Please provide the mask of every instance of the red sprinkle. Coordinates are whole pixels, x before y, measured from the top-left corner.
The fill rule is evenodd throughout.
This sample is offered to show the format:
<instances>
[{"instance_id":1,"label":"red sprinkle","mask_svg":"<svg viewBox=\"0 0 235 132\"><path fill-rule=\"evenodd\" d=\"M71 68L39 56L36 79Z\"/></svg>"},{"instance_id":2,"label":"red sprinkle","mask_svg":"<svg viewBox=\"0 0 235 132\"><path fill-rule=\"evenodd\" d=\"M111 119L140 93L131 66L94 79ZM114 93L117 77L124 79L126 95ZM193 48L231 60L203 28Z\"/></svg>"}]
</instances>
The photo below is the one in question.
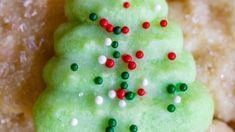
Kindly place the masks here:
<instances>
[{"instance_id":1,"label":"red sprinkle","mask_svg":"<svg viewBox=\"0 0 235 132\"><path fill-rule=\"evenodd\" d=\"M128 68L131 70L135 70L137 65L136 64L135 62L131 61L130 63L129 61Z\"/></svg>"},{"instance_id":2,"label":"red sprinkle","mask_svg":"<svg viewBox=\"0 0 235 132\"><path fill-rule=\"evenodd\" d=\"M175 60L176 58L176 54L174 52L170 52L169 54L168 52L168 59L171 60Z\"/></svg>"},{"instance_id":3,"label":"red sprinkle","mask_svg":"<svg viewBox=\"0 0 235 132\"><path fill-rule=\"evenodd\" d=\"M140 50L136 52L136 56L138 59L142 59L144 56L144 52Z\"/></svg>"},{"instance_id":4,"label":"red sprinkle","mask_svg":"<svg viewBox=\"0 0 235 132\"><path fill-rule=\"evenodd\" d=\"M106 27L106 31L109 32L113 32L114 27L113 26L112 24L108 24Z\"/></svg>"},{"instance_id":5,"label":"red sprinkle","mask_svg":"<svg viewBox=\"0 0 235 132\"><path fill-rule=\"evenodd\" d=\"M148 29L150 27L150 23L146 21L146 22L143 23L142 26L144 29Z\"/></svg>"},{"instance_id":6,"label":"red sprinkle","mask_svg":"<svg viewBox=\"0 0 235 132\"><path fill-rule=\"evenodd\" d=\"M124 99L126 92L124 89L119 89L116 91L117 97L117 98L122 99Z\"/></svg>"},{"instance_id":7,"label":"red sprinkle","mask_svg":"<svg viewBox=\"0 0 235 132\"><path fill-rule=\"evenodd\" d=\"M129 32L129 28L126 26L125 25L122 29L122 33L127 34Z\"/></svg>"},{"instance_id":8,"label":"red sprinkle","mask_svg":"<svg viewBox=\"0 0 235 132\"><path fill-rule=\"evenodd\" d=\"M167 27L168 23L167 20L161 20L160 24L162 28L163 27Z\"/></svg>"},{"instance_id":9,"label":"red sprinkle","mask_svg":"<svg viewBox=\"0 0 235 132\"><path fill-rule=\"evenodd\" d=\"M107 19L103 18L101 19L100 20L100 26L101 26L105 28L106 28L106 25L107 27L109 23Z\"/></svg>"},{"instance_id":10,"label":"red sprinkle","mask_svg":"<svg viewBox=\"0 0 235 132\"><path fill-rule=\"evenodd\" d=\"M115 64L114 60L110 59L107 59L106 63L104 64L109 68L113 68Z\"/></svg>"},{"instance_id":11,"label":"red sprinkle","mask_svg":"<svg viewBox=\"0 0 235 132\"><path fill-rule=\"evenodd\" d=\"M125 55L122 55L122 60L127 63L132 61L132 59L131 55L127 54L123 54Z\"/></svg>"},{"instance_id":12,"label":"red sprinkle","mask_svg":"<svg viewBox=\"0 0 235 132\"><path fill-rule=\"evenodd\" d=\"M130 3L128 2L124 2L123 5L124 8L129 8L130 7Z\"/></svg>"},{"instance_id":13,"label":"red sprinkle","mask_svg":"<svg viewBox=\"0 0 235 132\"><path fill-rule=\"evenodd\" d=\"M144 96L146 93L144 89L143 88L139 88L137 92L138 95L140 96Z\"/></svg>"}]
</instances>

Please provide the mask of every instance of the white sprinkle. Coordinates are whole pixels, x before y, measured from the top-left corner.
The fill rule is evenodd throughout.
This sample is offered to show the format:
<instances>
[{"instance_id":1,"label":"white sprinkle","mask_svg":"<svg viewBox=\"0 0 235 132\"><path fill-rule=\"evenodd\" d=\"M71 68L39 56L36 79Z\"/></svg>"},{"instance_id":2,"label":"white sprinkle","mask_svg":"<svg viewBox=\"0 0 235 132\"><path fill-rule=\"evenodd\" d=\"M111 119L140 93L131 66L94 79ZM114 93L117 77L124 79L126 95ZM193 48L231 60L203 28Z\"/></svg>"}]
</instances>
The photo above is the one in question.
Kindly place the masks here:
<instances>
[{"instance_id":1,"label":"white sprinkle","mask_svg":"<svg viewBox=\"0 0 235 132\"><path fill-rule=\"evenodd\" d=\"M108 94L108 96L112 99L116 97L116 92L114 90L110 90Z\"/></svg>"},{"instance_id":2,"label":"white sprinkle","mask_svg":"<svg viewBox=\"0 0 235 132\"><path fill-rule=\"evenodd\" d=\"M101 64L105 64L107 60L107 57L103 55L101 55L100 57L99 55L98 62Z\"/></svg>"},{"instance_id":3,"label":"white sprinkle","mask_svg":"<svg viewBox=\"0 0 235 132\"><path fill-rule=\"evenodd\" d=\"M155 11L158 12L160 11L162 7L160 6L162 5L157 4L155 7Z\"/></svg>"},{"instance_id":4,"label":"white sprinkle","mask_svg":"<svg viewBox=\"0 0 235 132\"><path fill-rule=\"evenodd\" d=\"M96 104L98 105L102 105L103 103L103 97L99 96L97 96L95 100Z\"/></svg>"},{"instance_id":5,"label":"white sprinkle","mask_svg":"<svg viewBox=\"0 0 235 132\"><path fill-rule=\"evenodd\" d=\"M71 121L71 125L73 126L77 126L78 124L78 120L75 118L74 117Z\"/></svg>"},{"instance_id":6,"label":"white sprinkle","mask_svg":"<svg viewBox=\"0 0 235 132\"><path fill-rule=\"evenodd\" d=\"M179 96L175 96L174 101L175 104L177 104L181 103L181 97Z\"/></svg>"},{"instance_id":7,"label":"white sprinkle","mask_svg":"<svg viewBox=\"0 0 235 132\"><path fill-rule=\"evenodd\" d=\"M112 43L112 39L110 38L106 38L105 40L105 44L106 46L110 46Z\"/></svg>"},{"instance_id":8,"label":"white sprinkle","mask_svg":"<svg viewBox=\"0 0 235 132\"><path fill-rule=\"evenodd\" d=\"M81 92L77 95L79 95L79 97L83 96L84 94L85 93Z\"/></svg>"},{"instance_id":9,"label":"white sprinkle","mask_svg":"<svg viewBox=\"0 0 235 132\"><path fill-rule=\"evenodd\" d=\"M124 100L120 100L122 101L119 101L119 106L122 108L126 107L127 104L126 103Z\"/></svg>"},{"instance_id":10,"label":"white sprinkle","mask_svg":"<svg viewBox=\"0 0 235 132\"><path fill-rule=\"evenodd\" d=\"M148 86L148 84L149 84L147 79L144 79L142 82L143 87L144 86Z\"/></svg>"}]
</instances>

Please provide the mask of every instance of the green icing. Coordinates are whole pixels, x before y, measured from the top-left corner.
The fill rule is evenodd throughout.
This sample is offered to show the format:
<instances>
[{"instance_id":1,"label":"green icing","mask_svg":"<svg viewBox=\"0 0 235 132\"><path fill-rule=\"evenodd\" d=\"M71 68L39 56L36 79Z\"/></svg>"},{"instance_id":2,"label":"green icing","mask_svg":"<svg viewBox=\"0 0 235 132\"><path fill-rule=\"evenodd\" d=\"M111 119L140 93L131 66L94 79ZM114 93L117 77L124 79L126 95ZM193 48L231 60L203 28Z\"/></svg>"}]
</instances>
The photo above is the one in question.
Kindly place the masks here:
<instances>
[{"instance_id":1,"label":"green icing","mask_svg":"<svg viewBox=\"0 0 235 132\"><path fill-rule=\"evenodd\" d=\"M173 98L169 95L164 99L158 99L157 95L154 99L147 98L145 99L136 99L135 101L128 104L127 108L120 109L116 102L109 101L108 97L105 97L106 102L104 106L97 106L94 102L94 93L87 93L82 97L78 97L79 92L65 92L47 89L38 100L35 109L35 119L36 127L39 132L54 132L58 131L62 132L66 132L70 131L74 132L78 131L85 132L92 132L94 129L98 132L103 132L107 126L108 119L114 116L117 121L117 125L114 129L118 132L127 132L130 125L134 123L137 124L140 132L179 132L204 132L210 123L213 113L213 103L211 98L208 94L208 92L204 86L199 83L193 83L189 85L189 90L187 94L182 94L182 103L177 106L177 110L173 113L169 113L166 109L169 103L171 103ZM80 121L76 127L72 127L70 123L72 118L77 117Z\"/></svg>"},{"instance_id":2,"label":"green icing","mask_svg":"<svg viewBox=\"0 0 235 132\"><path fill-rule=\"evenodd\" d=\"M213 114L213 103L208 91L201 83L195 82L196 70L194 61L191 54L183 50L183 37L182 32L175 22L169 20L166 28L160 27L159 22L167 17L167 6L165 0L129 0L131 7L125 10L122 6L124 1L104 0L66 0L65 11L71 22L61 25L57 30L54 37L55 43L55 50L56 56L51 59L44 68L43 77L47 84L47 88L39 98L36 103L34 109L34 121L37 132L102 132L107 131L128 132L133 124L137 126L139 132L205 132L211 122ZM102 17L106 18L116 26L121 26L126 25L131 29L128 35L108 33L99 26L98 20ZM110 99L108 96L108 91L117 89L123 86L127 92L125 99L127 105L124 109L119 106L119 99ZM137 65L137 69L132 71L127 69L127 65L121 59L119 54L114 55L116 50L121 54L130 54ZM101 54L111 58L115 61L115 67L110 69L98 63L98 58ZM136 92L141 86L144 79L148 79L149 85L144 87L147 96L139 97ZM144 59L136 59L135 54L137 50L142 50L144 53ZM170 61L167 57L168 52L175 52L177 56L176 60ZM151 23L151 27L146 30L141 27L142 22L147 20ZM104 45L105 38L111 38L114 42L109 47ZM103 96L103 105L97 105L95 101L97 96ZM183 101L179 104L174 104L174 100L175 95L179 95ZM123 79L122 73L126 71L129 73L129 77ZM99 18L95 21L95 16L90 16L91 13L96 13ZM161 10L156 13L157 4L161 5ZM175 111L173 111L173 107L169 108L170 103L175 105ZM174 87L173 91L168 88L171 83ZM116 127L111 127L114 123ZM96 77L100 77L98 81ZM111 123L110 119L114 119Z\"/></svg>"},{"instance_id":3,"label":"green icing","mask_svg":"<svg viewBox=\"0 0 235 132\"><path fill-rule=\"evenodd\" d=\"M91 50L89 51L95 50L99 53L104 53L105 51L103 50L104 46L104 39L108 37L118 41L120 46L118 48L120 52L124 52L133 53L141 48L145 51L146 56L145 60L148 59L157 60L165 58L165 56L169 51L173 51L177 53L182 52L183 46L183 37L182 32L175 22L169 20L169 26L163 29L159 25L160 19L153 22L151 29L145 31L141 26L137 27L136 31L130 31L130 36L116 35L108 33L99 26L95 25L88 24L88 23L80 25L76 23L70 23L62 25L55 33L55 50L58 56L59 55L71 54L71 52L83 52L80 50ZM87 51L86 54L90 54ZM80 26L73 26L78 25Z\"/></svg>"}]
</instances>

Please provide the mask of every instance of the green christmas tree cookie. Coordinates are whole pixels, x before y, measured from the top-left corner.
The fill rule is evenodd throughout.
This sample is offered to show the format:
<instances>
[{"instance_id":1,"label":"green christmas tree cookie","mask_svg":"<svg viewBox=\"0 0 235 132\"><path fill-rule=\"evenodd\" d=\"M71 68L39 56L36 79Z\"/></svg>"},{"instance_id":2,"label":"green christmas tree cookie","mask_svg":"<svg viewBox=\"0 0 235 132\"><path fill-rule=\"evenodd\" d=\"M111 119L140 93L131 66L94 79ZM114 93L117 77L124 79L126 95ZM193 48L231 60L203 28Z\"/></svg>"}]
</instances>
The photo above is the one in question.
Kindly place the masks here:
<instances>
[{"instance_id":1,"label":"green christmas tree cookie","mask_svg":"<svg viewBox=\"0 0 235 132\"><path fill-rule=\"evenodd\" d=\"M55 33L55 51L56 55L49 61L44 70L43 76L47 84L47 88L39 98L34 107L34 119L36 131L41 132L151 132L205 132L211 122L213 114L213 104L212 99L207 90L201 83L195 81L196 72L193 58L191 54L183 50L183 37L182 32L175 22L171 21L167 18L168 8L165 0L66 0L65 10L66 14L69 19L68 23L61 25Z\"/></svg>"}]
</instances>

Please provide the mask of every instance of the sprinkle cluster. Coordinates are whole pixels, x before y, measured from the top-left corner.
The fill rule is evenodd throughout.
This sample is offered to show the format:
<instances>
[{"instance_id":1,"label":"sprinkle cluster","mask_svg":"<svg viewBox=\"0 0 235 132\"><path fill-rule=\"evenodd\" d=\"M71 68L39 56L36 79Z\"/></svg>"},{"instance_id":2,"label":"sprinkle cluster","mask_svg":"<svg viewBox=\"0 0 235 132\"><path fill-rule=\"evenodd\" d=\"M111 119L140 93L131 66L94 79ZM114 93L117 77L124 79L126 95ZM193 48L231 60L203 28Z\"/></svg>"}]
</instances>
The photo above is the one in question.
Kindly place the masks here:
<instances>
[{"instance_id":1,"label":"sprinkle cluster","mask_svg":"<svg viewBox=\"0 0 235 132\"><path fill-rule=\"evenodd\" d=\"M119 42L110 38L105 38L104 41L104 46L107 47L111 47L113 51L113 52L110 56L108 55L102 55L102 54L98 56L98 63L105 66L107 69L111 69L115 68L116 62L117 61L121 61L122 63L121 64L126 66L126 70L121 73L120 72L120 77L121 81L116 89L113 89L108 92L108 97L111 99L115 99L115 98L119 100L119 106L122 108L126 107L127 103L126 101L130 101L135 99L137 95L141 97L146 95L146 90L142 87L137 88L137 90L135 91L130 90L128 83L128 81L130 78L130 71L133 71L137 69L137 64L136 60L140 60L144 58L144 51L142 50L137 50L133 55L126 53L121 53L118 49L119 45L120 46ZM97 85L101 85L105 82L102 76L96 76L94 79L94 83ZM104 101L103 97L101 96L96 96L95 101L96 105L102 105ZM144 78L143 82L143 86L147 86L148 84L148 80Z\"/></svg>"},{"instance_id":2,"label":"sprinkle cluster","mask_svg":"<svg viewBox=\"0 0 235 132\"><path fill-rule=\"evenodd\" d=\"M119 105L122 109L128 105L126 101L130 101L134 100L137 96L142 97L147 94L146 89L149 83L148 79L144 78L142 81L142 85L134 90L130 87L128 83L131 78L131 72L135 71L138 67L137 61L145 58L145 52L141 49L137 50L134 54L130 53L124 53L120 52L119 48L121 45L118 40L113 40L109 37L104 39L104 47L111 47L113 51L111 55L107 55L101 54L98 57L98 63L111 70L119 67L116 64L120 64L126 67L126 70L121 72L120 77L121 82L118 82L117 88L113 88L108 91L108 97L111 99L116 99L119 101ZM105 17L100 17L95 13L89 13L89 20L94 22L98 20L97 24L107 32L116 35L125 34L123 35L129 34L130 30L129 26L125 25L119 26L121 25L115 25L111 22ZM179 83L177 84L169 84L166 89L167 93L174 97L173 102L167 106L167 111L171 112L171 113L176 111L176 105L181 104L181 97L179 93L185 92L188 88L187 84L183 83ZM108 125L105 130L107 132L114 132L117 125L117 120L111 117L108 121ZM141 28L145 31L149 30L155 25L147 20L140 22ZM102 76L94 76L94 85L100 85L104 84L105 80ZM171 51L165 56L168 60L172 61L176 60L177 56L175 52ZM159 23L159 25L163 30L168 27L168 22L166 19L162 19ZM98 105L102 105L104 102L104 98L99 95L95 97L95 103ZM76 63L71 63L70 68L74 73L79 69L79 65ZM138 132L138 127L133 124L129 128L130 132ZM131 8L131 4L127 1L122 4L124 9L128 9ZM78 121L74 119L70 122L73 126L77 125ZM162 8L158 6L157 9ZM117 63L117 61L121 62L123 63ZM81 96L83 96L83 92L82 94Z\"/></svg>"},{"instance_id":3,"label":"sprinkle cluster","mask_svg":"<svg viewBox=\"0 0 235 132\"><path fill-rule=\"evenodd\" d=\"M138 96L142 96L146 95L146 90L142 87L137 88L136 92L129 90L129 86L127 80L129 79L130 75L129 71L128 70L133 71L137 69L137 64L132 55L127 53L122 53L116 49L120 46L120 45L118 41L114 40L114 41L110 38L106 37L104 41L104 45L108 47L113 47L111 48L115 49L110 57L104 55L100 55L98 58L98 63L110 69L114 68L118 59L122 60L125 66L126 65L127 67L127 71L123 71L120 76L121 77L123 81L119 83L121 84L119 86L115 91L114 89L109 91L108 96L112 99L116 98L120 100L119 102L119 106L121 107L125 107L127 105L125 101L126 100L133 100L138 94ZM109 19L103 17L99 18L100 17L95 13L90 13L88 18L92 21L96 21L99 19L99 25L103 28L108 32L112 32L116 35L118 35L122 33L124 34L128 34L130 30L128 26L115 26L111 23L107 20ZM138 59L143 59L145 55L143 50L137 50L135 54L135 58ZM94 78L94 83L97 85L102 85L104 81L102 76L98 76ZM176 58L176 53L174 52L169 52L167 56L170 61L174 61ZM148 21L144 21L142 24L142 28L147 30L151 27L151 23ZM103 104L103 97L101 96L97 96L95 100L96 104L99 105ZM162 28L166 28L168 25L168 21L164 19L162 20L161 20L159 24ZM78 66L76 63L72 63L74 64L71 64L71 69L72 71L76 71L78 70ZM130 3L126 1L123 4L124 9L126 9L130 8ZM175 109L174 105L169 105L168 107L168 111L174 111ZM148 80L144 78L143 82L143 86L147 86L148 84ZM180 102L181 98L178 96L176 96L175 102Z\"/></svg>"},{"instance_id":4,"label":"sprinkle cluster","mask_svg":"<svg viewBox=\"0 0 235 132\"><path fill-rule=\"evenodd\" d=\"M177 105L181 103L181 96L180 98L179 93L186 92L188 89L188 85L184 83L179 83L175 85L174 84L170 84L168 85L166 91L167 89L168 94L173 95L174 97L174 104L169 104L167 108L168 111L171 112L175 112L176 108L175 104L176 105Z\"/></svg>"},{"instance_id":5,"label":"sprinkle cluster","mask_svg":"<svg viewBox=\"0 0 235 132\"><path fill-rule=\"evenodd\" d=\"M116 26L110 22L109 21L107 18L100 18L99 23L99 25L103 28L108 32L111 33L115 33L113 34L118 35L122 33L124 34L128 34L130 30L129 27L124 25L125 26L119 27L121 26ZM92 21L96 21L98 19L98 15L96 13L92 13L89 15L89 19ZM122 5L126 8L129 8L130 4L127 2L126 2Z\"/></svg>"},{"instance_id":6,"label":"sprinkle cluster","mask_svg":"<svg viewBox=\"0 0 235 132\"><path fill-rule=\"evenodd\" d=\"M99 19L99 23L100 27L104 28L107 32L111 33L115 33L113 34L118 35L122 33L124 34L128 34L130 30L130 28L128 26L124 25L122 27L117 25L116 26L110 22L108 22L110 21L106 18L103 17ZM98 19L98 15L96 13L92 13L89 15L89 19L92 21L96 21ZM145 29L149 29L151 25L149 21L144 21L142 24L142 28ZM161 23L159 23L162 28L166 28L168 25L168 21L165 19L164 19L159 22ZM124 8L127 9L130 7L130 3L128 2L124 2L123 5Z\"/></svg>"},{"instance_id":7,"label":"sprinkle cluster","mask_svg":"<svg viewBox=\"0 0 235 132\"><path fill-rule=\"evenodd\" d=\"M144 96L146 93L145 89L141 87L137 89L138 90L134 92L134 91L129 90L128 80L130 77L130 72L128 71L133 71L137 69L137 63L132 55L127 53L122 53L117 50L117 49L119 46L119 42L115 40L114 42L111 38L106 38L104 41L104 45L109 47L111 46L114 50L111 58L104 55L100 55L98 58L98 63L105 66L110 69L110 68L114 68L114 67L116 63L115 61L120 61L124 62L121 64L126 65L127 69L127 70L122 72L120 75L120 79L122 79L122 80L116 90L114 89L109 91L108 94L109 98L112 99L117 98L119 101L119 105L121 108L126 107L127 104L125 100L131 101L132 100L138 95L139 96ZM143 59L144 57L144 51L140 50L137 50L135 53L135 58L139 60ZM101 76L97 76L94 80L95 84L100 85L103 83L103 79ZM144 82L144 86L147 86L147 81L145 78ZM98 104L97 102L96 100L96 104Z\"/></svg>"}]
</instances>

